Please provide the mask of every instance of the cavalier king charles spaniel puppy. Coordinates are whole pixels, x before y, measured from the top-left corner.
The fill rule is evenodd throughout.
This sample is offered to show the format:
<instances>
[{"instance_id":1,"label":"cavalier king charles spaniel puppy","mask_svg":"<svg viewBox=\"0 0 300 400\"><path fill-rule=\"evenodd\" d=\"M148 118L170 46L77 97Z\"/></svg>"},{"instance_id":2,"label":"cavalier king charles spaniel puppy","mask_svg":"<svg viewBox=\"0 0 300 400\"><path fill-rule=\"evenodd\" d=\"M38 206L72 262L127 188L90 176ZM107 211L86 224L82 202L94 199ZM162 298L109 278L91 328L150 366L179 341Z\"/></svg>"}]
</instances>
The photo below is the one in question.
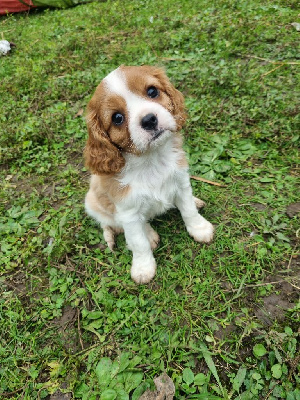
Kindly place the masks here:
<instances>
[{"instance_id":1,"label":"cavalier king charles spaniel puppy","mask_svg":"<svg viewBox=\"0 0 300 400\"><path fill-rule=\"evenodd\" d=\"M185 154L182 145L182 139L179 133L186 119L183 95L172 85L162 69L150 66L120 66L101 81L89 103L87 109L88 140L84 151L86 164L92 173L89 190L85 199L86 212L101 225L108 248L113 249L115 242L114 235L124 231L127 244L132 253L131 277L137 283L147 283L155 276L156 262L153 253L159 242L159 236L148 221L174 207L179 209L189 234L198 242L209 242L213 239L214 226L197 212L204 205L203 201L193 197Z\"/></svg>"}]
</instances>

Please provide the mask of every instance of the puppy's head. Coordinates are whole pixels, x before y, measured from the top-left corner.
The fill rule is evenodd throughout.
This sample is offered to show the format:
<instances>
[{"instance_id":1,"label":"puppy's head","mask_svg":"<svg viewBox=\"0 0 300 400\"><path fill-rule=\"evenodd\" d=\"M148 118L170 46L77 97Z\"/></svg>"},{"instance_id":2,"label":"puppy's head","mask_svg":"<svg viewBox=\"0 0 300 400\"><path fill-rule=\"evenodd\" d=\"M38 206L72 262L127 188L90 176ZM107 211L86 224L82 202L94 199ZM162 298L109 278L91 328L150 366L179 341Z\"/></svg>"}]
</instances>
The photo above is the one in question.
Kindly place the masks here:
<instances>
[{"instance_id":1,"label":"puppy's head","mask_svg":"<svg viewBox=\"0 0 300 400\"><path fill-rule=\"evenodd\" d=\"M119 172L125 165L124 153L133 153L139 155L157 146L168 138L172 133L181 129L185 121L184 100L182 94L172 85L162 69L149 66L132 67L122 66L108 74L97 88L94 95L88 105L87 112L87 122L89 135L85 151L86 164L93 173L98 174Z\"/></svg>"}]
</instances>

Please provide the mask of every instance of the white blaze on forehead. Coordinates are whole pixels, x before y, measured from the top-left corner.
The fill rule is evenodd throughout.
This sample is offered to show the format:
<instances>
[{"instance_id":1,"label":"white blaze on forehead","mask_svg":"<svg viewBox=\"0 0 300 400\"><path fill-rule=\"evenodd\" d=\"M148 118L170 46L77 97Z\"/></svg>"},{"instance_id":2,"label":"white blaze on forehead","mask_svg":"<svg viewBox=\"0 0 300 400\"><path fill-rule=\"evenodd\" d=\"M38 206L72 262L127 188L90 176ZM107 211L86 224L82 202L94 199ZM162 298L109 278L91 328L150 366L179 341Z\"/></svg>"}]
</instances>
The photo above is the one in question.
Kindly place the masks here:
<instances>
[{"instance_id":1,"label":"white blaze on forehead","mask_svg":"<svg viewBox=\"0 0 300 400\"><path fill-rule=\"evenodd\" d=\"M109 92L119 95L125 98L129 91L129 90L127 86L125 74L119 69L121 68L117 68L104 78L103 82L104 82L106 87Z\"/></svg>"},{"instance_id":2,"label":"white blaze on forehead","mask_svg":"<svg viewBox=\"0 0 300 400\"><path fill-rule=\"evenodd\" d=\"M111 93L121 96L126 102L129 119L133 119L137 118L137 114L140 114L145 105L153 105L153 103L134 93L130 91L127 85L126 75L124 71L119 68L117 68L104 78L104 82L107 90Z\"/></svg>"}]
</instances>

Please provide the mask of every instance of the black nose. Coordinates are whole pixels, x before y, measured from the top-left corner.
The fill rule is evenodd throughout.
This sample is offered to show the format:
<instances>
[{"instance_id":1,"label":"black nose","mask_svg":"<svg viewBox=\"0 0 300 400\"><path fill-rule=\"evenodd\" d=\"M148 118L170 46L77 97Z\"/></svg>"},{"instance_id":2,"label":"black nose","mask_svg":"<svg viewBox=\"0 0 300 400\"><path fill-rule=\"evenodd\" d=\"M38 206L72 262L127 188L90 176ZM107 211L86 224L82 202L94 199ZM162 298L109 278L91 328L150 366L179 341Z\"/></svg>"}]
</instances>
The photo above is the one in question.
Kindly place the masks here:
<instances>
[{"instance_id":1,"label":"black nose","mask_svg":"<svg viewBox=\"0 0 300 400\"><path fill-rule=\"evenodd\" d=\"M148 114L142 118L141 123L142 128L146 130L154 130L156 129L158 125L158 121L156 116L154 114L150 113L151 114Z\"/></svg>"}]
</instances>

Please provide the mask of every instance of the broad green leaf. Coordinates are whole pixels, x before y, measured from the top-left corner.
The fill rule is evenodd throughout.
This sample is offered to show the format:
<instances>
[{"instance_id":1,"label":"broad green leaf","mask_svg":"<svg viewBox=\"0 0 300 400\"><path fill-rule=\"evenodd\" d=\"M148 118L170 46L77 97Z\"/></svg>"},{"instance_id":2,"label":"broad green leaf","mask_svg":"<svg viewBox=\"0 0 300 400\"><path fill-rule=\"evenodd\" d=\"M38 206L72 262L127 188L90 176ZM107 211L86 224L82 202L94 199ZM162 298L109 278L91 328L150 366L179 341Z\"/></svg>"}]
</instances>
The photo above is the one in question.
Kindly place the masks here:
<instances>
[{"instance_id":1,"label":"broad green leaf","mask_svg":"<svg viewBox=\"0 0 300 400\"><path fill-rule=\"evenodd\" d=\"M87 318L90 319L94 320L103 317L103 312L99 311L91 311L93 312L89 312L87 315Z\"/></svg>"},{"instance_id":2,"label":"broad green leaf","mask_svg":"<svg viewBox=\"0 0 300 400\"><path fill-rule=\"evenodd\" d=\"M142 382L134 391L132 395L131 400L138 400L147 389L149 386L150 385L146 382Z\"/></svg>"},{"instance_id":3,"label":"broad green leaf","mask_svg":"<svg viewBox=\"0 0 300 400\"><path fill-rule=\"evenodd\" d=\"M142 372L138 372L124 371L123 373L118 375L118 379L120 375L122 375L122 379L124 383L125 390L128 394L129 393L137 387L142 382L143 378L143 374Z\"/></svg>"},{"instance_id":4,"label":"broad green leaf","mask_svg":"<svg viewBox=\"0 0 300 400\"><path fill-rule=\"evenodd\" d=\"M130 353L126 352L121 354L119 360L119 372L123 372L128 366L130 362L129 357L130 357Z\"/></svg>"},{"instance_id":5,"label":"broad green leaf","mask_svg":"<svg viewBox=\"0 0 300 400\"><path fill-rule=\"evenodd\" d=\"M95 319L97 320L92 320L92 322L85 326L83 327L86 329L92 331L99 329L102 327L103 327L103 320L101 319Z\"/></svg>"},{"instance_id":6,"label":"broad green leaf","mask_svg":"<svg viewBox=\"0 0 300 400\"><path fill-rule=\"evenodd\" d=\"M234 391L238 392L244 381L246 376L246 368L240 367L233 381L233 386L232 386Z\"/></svg>"},{"instance_id":7,"label":"broad green leaf","mask_svg":"<svg viewBox=\"0 0 300 400\"><path fill-rule=\"evenodd\" d=\"M129 400L129 396L127 392L125 390L121 389L117 389L117 400Z\"/></svg>"},{"instance_id":8,"label":"broad green leaf","mask_svg":"<svg viewBox=\"0 0 300 400\"><path fill-rule=\"evenodd\" d=\"M213 135L211 139L214 143L219 144L221 144L223 146L227 144L229 140L229 136L223 136L217 135Z\"/></svg>"},{"instance_id":9,"label":"broad green leaf","mask_svg":"<svg viewBox=\"0 0 300 400\"><path fill-rule=\"evenodd\" d=\"M117 359L116 358L112 364L110 372L111 378L111 379L115 379L114 378L119 372L119 360Z\"/></svg>"},{"instance_id":10,"label":"broad green leaf","mask_svg":"<svg viewBox=\"0 0 300 400\"><path fill-rule=\"evenodd\" d=\"M86 392L87 393L89 390L89 388L85 383L81 383L75 390L74 394L76 398L78 397L82 398Z\"/></svg>"},{"instance_id":11,"label":"broad green leaf","mask_svg":"<svg viewBox=\"0 0 300 400\"><path fill-rule=\"evenodd\" d=\"M263 357L267 352L266 347L265 349L264 345L260 344L256 344L253 348L253 353L256 357L260 358L258 357Z\"/></svg>"},{"instance_id":12,"label":"broad green leaf","mask_svg":"<svg viewBox=\"0 0 300 400\"><path fill-rule=\"evenodd\" d=\"M207 381L207 376L205 374L201 373L200 373L196 375L194 379L194 384L198 386L203 386Z\"/></svg>"},{"instance_id":13,"label":"broad green leaf","mask_svg":"<svg viewBox=\"0 0 300 400\"><path fill-rule=\"evenodd\" d=\"M287 325L284 329L286 334L289 336L292 336L293 334L293 330L288 326Z\"/></svg>"},{"instance_id":14,"label":"broad green leaf","mask_svg":"<svg viewBox=\"0 0 300 400\"><path fill-rule=\"evenodd\" d=\"M107 389L103 391L100 397L100 400L115 400L117 397L117 392L115 390L111 389Z\"/></svg>"},{"instance_id":15,"label":"broad green leaf","mask_svg":"<svg viewBox=\"0 0 300 400\"><path fill-rule=\"evenodd\" d=\"M290 239L280 232L277 232L276 235L278 239L283 241L290 242Z\"/></svg>"},{"instance_id":16,"label":"broad green leaf","mask_svg":"<svg viewBox=\"0 0 300 400\"><path fill-rule=\"evenodd\" d=\"M18 207L13 207L8 210L7 209L7 213L11 218L16 219L21 216L24 212L26 210L22 209L22 211L20 206L16 206Z\"/></svg>"},{"instance_id":17,"label":"broad green leaf","mask_svg":"<svg viewBox=\"0 0 300 400\"><path fill-rule=\"evenodd\" d=\"M200 176L206 179L211 180L215 179L215 173L212 169L207 172L201 175L203 176Z\"/></svg>"},{"instance_id":18,"label":"broad green leaf","mask_svg":"<svg viewBox=\"0 0 300 400\"><path fill-rule=\"evenodd\" d=\"M36 369L36 367L32 365L28 371L29 375L35 380L39 375L39 371L40 370Z\"/></svg>"},{"instance_id":19,"label":"broad green leaf","mask_svg":"<svg viewBox=\"0 0 300 400\"><path fill-rule=\"evenodd\" d=\"M279 364L282 364L283 362L282 358L277 348L277 347L274 346L274 352L277 360Z\"/></svg>"},{"instance_id":20,"label":"broad green leaf","mask_svg":"<svg viewBox=\"0 0 300 400\"><path fill-rule=\"evenodd\" d=\"M254 372L252 375L252 377L254 380L259 381L261 378L261 374L257 373L259 372Z\"/></svg>"},{"instance_id":21,"label":"broad green leaf","mask_svg":"<svg viewBox=\"0 0 300 400\"><path fill-rule=\"evenodd\" d=\"M63 228L65 225L67 221L67 213L65 213L60 220L59 225L59 231L60 235L62 235L63 229Z\"/></svg>"},{"instance_id":22,"label":"broad green leaf","mask_svg":"<svg viewBox=\"0 0 300 400\"><path fill-rule=\"evenodd\" d=\"M206 165L202 164L203 165L198 165L193 169L198 172L198 171L202 174L204 174L210 171L211 169L211 164Z\"/></svg>"},{"instance_id":23,"label":"broad green leaf","mask_svg":"<svg viewBox=\"0 0 300 400\"><path fill-rule=\"evenodd\" d=\"M99 385L103 388L107 388L111 380L111 370L112 362L109 358L105 357L100 360L100 361L97 366L95 371L98 379Z\"/></svg>"},{"instance_id":24,"label":"broad green leaf","mask_svg":"<svg viewBox=\"0 0 300 400\"><path fill-rule=\"evenodd\" d=\"M272 375L275 379L280 379L282 375L282 368L280 364L274 364L271 369Z\"/></svg>"},{"instance_id":25,"label":"broad green leaf","mask_svg":"<svg viewBox=\"0 0 300 400\"><path fill-rule=\"evenodd\" d=\"M219 173L223 173L228 172L231 168L231 166L229 162L223 161L216 161L213 165L213 170Z\"/></svg>"},{"instance_id":26,"label":"broad green leaf","mask_svg":"<svg viewBox=\"0 0 300 400\"><path fill-rule=\"evenodd\" d=\"M139 364L141 363L142 359L142 357L135 355L137 356L135 356L130 360L129 364L129 368L134 368Z\"/></svg>"},{"instance_id":27,"label":"broad green leaf","mask_svg":"<svg viewBox=\"0 0 300 400\"><path fill-rule=\"evenodd\" d=\"M183 380L189 385L191 385L194 381L194 374L190 368L185 368L183 371Z\"/></svg>"}]
</instances>

